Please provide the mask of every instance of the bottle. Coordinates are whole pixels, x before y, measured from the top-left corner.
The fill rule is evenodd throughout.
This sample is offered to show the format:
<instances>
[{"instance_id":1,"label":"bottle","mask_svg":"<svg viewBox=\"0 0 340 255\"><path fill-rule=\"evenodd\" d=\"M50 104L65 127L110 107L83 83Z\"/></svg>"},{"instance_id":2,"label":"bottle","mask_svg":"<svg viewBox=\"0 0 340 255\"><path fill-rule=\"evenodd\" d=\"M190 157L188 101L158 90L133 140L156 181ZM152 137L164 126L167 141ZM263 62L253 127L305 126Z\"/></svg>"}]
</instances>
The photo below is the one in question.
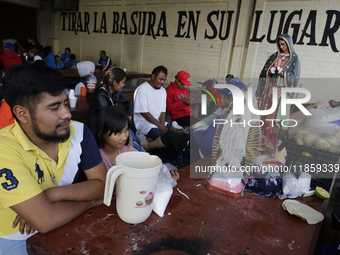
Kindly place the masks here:
<instances>
[{"instance_id":1,"label":"bottle","mask_svg":"<svg viewBox=\"0 0 340 255\"><path fill-rule=\"evenodd\" d=\"M28 61L28 52L24 52L23 55L26 62Z\"/></svg>"},{"instance_id":2,"label":"bottle","mask_svg":"<svg viewBox=\"0 0 340 255\"><path fill-rule=\"evenodd\" d=\"M225 84L225 77L223 76L220 81L220 84Z\"/></svg>"},{"instance_id":3,"label":"bottle","mask_svg":"<svg viewBox=\"0 0 340 255\"><path fill-rule=\"evenodd\" d=\"M95 89L96 88L97 80L92 71L91 73L88 77L87 75L86 82L86 86L87 90L86 95L88 103L90 101L91 101L92 96Z\"/></svg>"}]
</instances>

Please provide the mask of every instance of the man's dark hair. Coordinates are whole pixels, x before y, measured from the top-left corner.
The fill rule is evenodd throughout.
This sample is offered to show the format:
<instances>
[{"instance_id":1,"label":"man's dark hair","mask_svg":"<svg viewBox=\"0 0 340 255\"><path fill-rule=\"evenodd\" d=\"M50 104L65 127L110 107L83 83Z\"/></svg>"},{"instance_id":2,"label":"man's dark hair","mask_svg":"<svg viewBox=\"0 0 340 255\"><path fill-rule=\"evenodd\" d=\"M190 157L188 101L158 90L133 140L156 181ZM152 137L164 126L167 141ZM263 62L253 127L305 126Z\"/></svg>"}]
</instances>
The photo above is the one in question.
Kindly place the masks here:
<instances>
[{"instance_id":1,"label":"man's dark hair","mask_svg":"<svg viewBox=\"0 0 340 255\"><path fill-rule=\"evenodd\" d=\"M69 50L71 53L71 49L68 47L66 47L65 50Z\"/></svg>"},{"instance_id":2,"label":"man's dark hair","mask_svg":"<svg viewBox=\"0 0 340 255\"><path fill-rule=\"evenodd\" d=\"M31 114L35 114L37 105L42 101L43 92L46 92L54 96L60 95L67 86L64 77L55 69L43 65L28 64L24 65L11 67L6 73L4 80L3 91L4 89L4 98L13 112L14 105L20 105L28 108Z\"/></svg>"},{"instance_id":3,"label":"man's dark hair","mask_svg":"<svg viewBox=\"0 0 340 255\"><path fill-rule=\"evenodd\" d=\"M74 54L70 54L70 59L76 60L76 55Z\"/></svg>"},{"instance_id":4,"label":"man's dark hair","mask_svg":"<svg viewBox=\"0 0 340 255\"><path fill-rule=\"evenodd\" d=\"M99 52L102 53L106 55L106 51L102 50Z\"/></svg>"},{"instance_id":5,"label":"man's dark hair","mask_svg":"<svg viewBox=\"0 0 340 255\"><path fill-rule=\"evenodd\" d=\"M226 83L227 83L233 79L235 78L233 74L230 74L226 75L226 79L225 77Z\"/></svg>"},{"instance_id":6,"label":"man's dark hair","mask_svg":"<svg viewBox=\"0 0 340 255\"><path fill-rule=\"evenodd\" d=\"M38 60L34 61L33 65L38 66L44 66L48 67L47 63L43 60Z\"/></svg>"},{"instance_id":7,"label":"man's dark hair","mask_svg":"<svg viewBox=\"0 0 340 255\"><path fill-rule=\"evenodd\" d=\"M44 53L48 54L48 53L52 52L52 48L50 46L46 46L44 49Z\"/></svg>"},{"instance_id":8,"label":"man's dark hair","mask_svg":"<svg viewBox=\"0 0 340 255\"><path fill-rule=\"evenodd\" d=\"M160 72L163 72L167 77L167 68L161 65L153 69L152 74L153 74L157 77Z\"/></svg>"},{"instance_id":9,"label":"man's dark hair","mask_svg":"<svg viewBox=\"0 0 340 255\"><path fill-rule=\"evenodd\" d=\"M30 34L26 37L29 39L31 39L34 43L38 43L38 41L36 35L32 34Z\"/></svg>"}]
</instances>

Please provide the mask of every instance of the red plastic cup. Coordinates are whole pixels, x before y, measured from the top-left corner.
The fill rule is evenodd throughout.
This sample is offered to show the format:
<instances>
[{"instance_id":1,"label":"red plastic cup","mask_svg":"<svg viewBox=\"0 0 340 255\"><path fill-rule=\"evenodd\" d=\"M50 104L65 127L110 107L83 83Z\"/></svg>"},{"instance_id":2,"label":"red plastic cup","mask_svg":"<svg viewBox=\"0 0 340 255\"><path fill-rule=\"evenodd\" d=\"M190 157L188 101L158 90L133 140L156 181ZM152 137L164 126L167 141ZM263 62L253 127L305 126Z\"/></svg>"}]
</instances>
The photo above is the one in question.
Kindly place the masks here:
<instances>
[{"instance_id":1,"label":"red plastic cup","mask_svg":"<svg viewBox=\"0 0 340 255\"><path fill-rule=\"evenodd\" d=\"M86 87L81 87L81 96L86 96L86 89L87 91Z\"/></svg>"}]
</instances>

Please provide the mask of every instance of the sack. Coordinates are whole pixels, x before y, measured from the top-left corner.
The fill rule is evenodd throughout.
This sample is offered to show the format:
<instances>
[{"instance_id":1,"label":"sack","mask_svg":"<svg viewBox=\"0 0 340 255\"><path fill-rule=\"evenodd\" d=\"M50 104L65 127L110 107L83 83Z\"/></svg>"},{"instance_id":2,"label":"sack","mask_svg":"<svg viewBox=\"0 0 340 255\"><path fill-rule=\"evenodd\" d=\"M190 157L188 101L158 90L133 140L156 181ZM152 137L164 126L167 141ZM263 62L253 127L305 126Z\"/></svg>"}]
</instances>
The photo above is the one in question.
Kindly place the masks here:
<instances>
[{"instance_id":1,"label":"sack","mask_svg":"<svg viewBox=\"0 0 340 255\"><path fill-rule=\"evenodd\" d=\"M296 127L290 129L289 134L289 138L293 140L296 144L311 147L317 149L319 149L333 153L340 153L340 127L337 123L339 122L340 111L340 107L329 109L323 106L319 106L318 108L314 109L310 109L312 116L306 116L303 121L299 123Z\"/></svg>"},{"instance_id":2,"label":"sack","mask_svg":"<svg viewBox=\"0 0 340 255\"><path fill-rule=\"evenodd\" d=\"M153 204L153 210L158 216L163 217L166 208L173 192L173 187L177 186L177 182L172 179L168 168L164 165L163 164L158 178L156 189L154 193Z\"/></svg>"}]
</instances>

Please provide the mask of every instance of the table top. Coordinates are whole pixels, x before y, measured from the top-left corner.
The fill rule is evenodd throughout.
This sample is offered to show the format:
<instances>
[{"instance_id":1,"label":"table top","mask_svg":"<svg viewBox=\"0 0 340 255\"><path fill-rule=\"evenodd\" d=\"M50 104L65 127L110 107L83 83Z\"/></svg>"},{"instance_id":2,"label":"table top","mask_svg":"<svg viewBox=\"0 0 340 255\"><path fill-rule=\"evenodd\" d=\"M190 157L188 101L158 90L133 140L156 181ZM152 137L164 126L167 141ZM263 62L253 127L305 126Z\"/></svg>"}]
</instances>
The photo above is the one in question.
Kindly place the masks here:
<instances>
[{"instance_id":1,"label":"table top","mask_svg":"<svg viewBox=\"0 0 340 255\"><path fill-rule=\"evenodd\" d=\"M85 96L75 96L79 99L77 99L76 107L74 108L70 108L70 111L72 115L72 118L70 119L82 122L87 121L88 117L89 119L90 102L87 101L87 97ZM124 92L124 93L133 103L133 98L134 92ZM117 104L124 109L126 108L121 104Z\"/></svg>"},{"instance_id":2,"label":"table top","mask_svg":"<svg viewBox=\"0 0 340 255\"><path fill-rule=\"evenodd\" d=\"M80 77L78 71L73 69L58 69L58 70L63 76L68 77ZM150 78L151 76L151 74L135 72L126 72L126 75L127 79L140 78ZM96 71L100 76L101 77L103 77L105 75L105 71Z\"/></svg>"},{"instance_id":3,"label":"table top","mask_svg":"<svg viewBox=\"0 0 340 255\"><path fill-rule=\"evenodd\" d=\"M74 108L70 108L70 111L72 115L72 120L82 121L83 120L89 117L89 110L90 104L87 100L87 97L85 96L75 96L79 99L77 99L76 107Z\"/></svg>"},{"instance_id":4,"label":"table top","mask_svg":"<svg viewBox=\"0 0 340 255\"><path fill-rule=\"evenodd\" d=\"M208 190L202 183L202 179L190 179L190 165L179 170L181 177L165 212L165 216L161 218L154 213L144 222L140 224L127 224L118 217L114 200L110 207L102 205L87 211L69 223L57 229L45 234L38 233L27 240L28 254L152 254L205 254L309 254L313 254L321 223L314 225L309 225L296 216L291 215L282 209L282 200L275 198L263 198L247 192L240 198L233 198ZM329 200L323 201L313 196L312 197L296 199L324 213ZM197 163L193 163L191 167L197 164L202 166L202 160ZM179 192L177 188L188 196L187 198Z\"/></svg>"}]
</instances>

